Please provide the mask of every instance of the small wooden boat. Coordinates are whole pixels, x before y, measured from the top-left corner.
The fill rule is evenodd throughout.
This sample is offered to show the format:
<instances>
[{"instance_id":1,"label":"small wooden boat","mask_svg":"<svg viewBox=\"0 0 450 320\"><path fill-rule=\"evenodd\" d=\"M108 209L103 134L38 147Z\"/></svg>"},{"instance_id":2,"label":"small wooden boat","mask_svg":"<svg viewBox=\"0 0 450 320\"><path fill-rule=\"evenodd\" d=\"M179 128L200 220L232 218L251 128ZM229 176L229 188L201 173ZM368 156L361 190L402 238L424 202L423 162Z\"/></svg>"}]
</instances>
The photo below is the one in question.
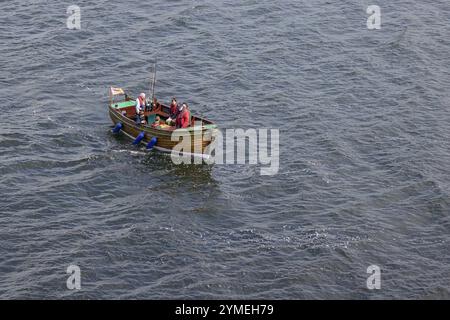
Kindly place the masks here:
<instances>
[{"instance_id":1,"label":"small wooden boat","mask_svg":"<svg viewBox=\"0 0 450 320\"><path fill-rule=\"evenodd\" d=\"M170 107L159 103L152 103L152 106L143 113L146 120L146 124L136 123L136 105L135 100L130 96L121 88L110 87L109 111L109 115L115 126L116 130L123 133L135 141L135 142L141 138L139 142L148 145L153 142L152 147L160 151L167 152L172 152L172 149L184 138L180 138L172 140L172 134L176 132L179 135L186 136L191 138L190 146L192 150L183 150L180 155L187 156L198 156L204 158L210 158L206 149L209 144L214 141L214 133L217 127L214 123L204 118L191 115L190 126L187 128L177 129L164 123L169 116ZM155 119L158 115L162 122L158 125L155 125Z\"/></svg>"}]
</instances>

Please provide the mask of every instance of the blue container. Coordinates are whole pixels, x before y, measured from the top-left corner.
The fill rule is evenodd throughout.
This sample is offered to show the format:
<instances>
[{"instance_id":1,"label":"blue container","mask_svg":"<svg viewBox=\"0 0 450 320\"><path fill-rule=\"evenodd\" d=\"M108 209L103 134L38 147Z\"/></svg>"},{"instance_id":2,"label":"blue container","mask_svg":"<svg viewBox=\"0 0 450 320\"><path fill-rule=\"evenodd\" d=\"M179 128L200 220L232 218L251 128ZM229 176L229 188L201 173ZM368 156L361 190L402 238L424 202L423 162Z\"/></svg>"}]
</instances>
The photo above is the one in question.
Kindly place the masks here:
<instances>
[{"instance_id":1,"label":"blue container","mask_svg":"<svg viewBox=\"0 0 450 320\"><path fill-rule=\"evenodd\" d=\"M141 142L145 135L144 132L141 132L136 138L133 142L133 145L137 145Z\"/></svg>"},{"instance_id":2,"label":"blue container","mask_svg":"<svg viewBox=\"0 0 450 320\"><path fill-rule=\"evenodd\" d=\"M114 128L113 127L112 132L116 134L116 133L120 133L118 132L123 128L123 124L120 122L118 122Z\"/></svg>"},{"instance_id":3,"label":"blue container","mask_svg":"<svg viewBox=\"0 0 450 320\"><path fill-rule=\"evenodd\" d=\"M155 137L153 137L148 143L146 147L147 150L151 150L157 142L157 138Z\"/></svg>"}]
</instances>

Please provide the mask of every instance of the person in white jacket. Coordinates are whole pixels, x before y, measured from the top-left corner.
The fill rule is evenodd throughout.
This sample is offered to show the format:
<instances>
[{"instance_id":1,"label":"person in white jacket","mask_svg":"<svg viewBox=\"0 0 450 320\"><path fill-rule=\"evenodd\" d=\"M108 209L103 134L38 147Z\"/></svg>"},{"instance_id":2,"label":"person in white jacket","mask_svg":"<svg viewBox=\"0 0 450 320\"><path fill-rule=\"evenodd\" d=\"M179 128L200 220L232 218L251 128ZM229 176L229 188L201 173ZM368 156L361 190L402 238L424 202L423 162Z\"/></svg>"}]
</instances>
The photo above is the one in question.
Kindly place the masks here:
<instances>
[{"instance_id":1,"label":"person in white jacket","mask_svg":"<svg viewBox=\"0 0 450 320\"><path fill-rule=\"evenodd\" d=\"M141 116L142 117L143 117L145 108L146 106L145 93L141 93L136 100L136 123L139 124L142 122Z\"/></svg>"}]
</instances>

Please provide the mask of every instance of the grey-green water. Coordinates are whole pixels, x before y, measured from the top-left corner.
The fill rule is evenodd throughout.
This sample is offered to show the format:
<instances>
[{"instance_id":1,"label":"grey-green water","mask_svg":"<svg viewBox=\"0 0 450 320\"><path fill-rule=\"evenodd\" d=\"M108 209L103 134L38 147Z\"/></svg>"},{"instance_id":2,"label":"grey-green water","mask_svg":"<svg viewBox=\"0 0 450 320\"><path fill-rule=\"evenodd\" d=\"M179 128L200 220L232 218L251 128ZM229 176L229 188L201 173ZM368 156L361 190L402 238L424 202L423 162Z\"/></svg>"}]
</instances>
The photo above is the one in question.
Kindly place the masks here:
<instances>
[{"instance_id":1,"label":"grey-green water","mask_svg":"<svg viewBox=\"0 0 450 320\"><path fill-rule=\"evenodd\" d=\"M365 298L449 298L450 283L449 230L449 162L450 8L447 1L377 1L382 13L382 29L369 31L366 26L368 1L128 1L76 1L3 1L0 13L0 298ZM112 136L107 111L107 88L111 85L124 86L135 94L148 88L149 67L156 56L158 60L157 97L166 102L174 95L189 102L193 112L213 120L222 128L274 128L280 130L280 167L277 176L260 176L258 166L175 166L166 155L134 149L127 138ZM76 263L82 271L82 291L71 291L66 288L66 267ZM81 30L66 29L66 8L73 3L81 7ZM381 267L381 290L366 289L367 267L373 263Z\"/></svg>"}]
</instances>

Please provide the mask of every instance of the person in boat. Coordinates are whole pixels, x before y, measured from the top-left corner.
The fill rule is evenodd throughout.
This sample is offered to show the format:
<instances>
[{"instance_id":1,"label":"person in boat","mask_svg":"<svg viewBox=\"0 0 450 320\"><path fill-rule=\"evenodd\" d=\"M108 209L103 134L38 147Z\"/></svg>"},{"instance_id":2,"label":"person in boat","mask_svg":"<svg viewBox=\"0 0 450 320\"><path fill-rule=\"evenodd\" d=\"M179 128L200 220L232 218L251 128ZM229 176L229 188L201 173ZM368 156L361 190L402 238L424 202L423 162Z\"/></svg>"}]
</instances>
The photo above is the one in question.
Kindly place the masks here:
<instances>
[{"instance_id":1,"label":"person in boat","mask_svg":"<svg viewBox=\"0 0 450 320\"><path fill-rule=\"evenodd\" d=\"M155 98L154 98L152 103L151 104L151 108L149 108L149 112L150 111L160 110L161 106L161 105L157 99Z\"/></svg>"},{"instance_id":2,"label":"person in boat","mask_svg":"<svg viewBox=\"0 0 450 320\"><path fill-rule=\"evenodd\" d=\"M137 99L136 100L136 123L138 124L142 123L145 107L146 109L145 93L141 93Z\"/></svg>"},{"instance_id":3,"label":"person in boat","mask_svg":"<svg viewBox=\"0 0 450 320\"><path fill-rule=\"evenodd\" d=\"M170 125L174 125L176 120L179 107L177 103L177 101L175 97L171 99L172 100L169 113L169 117L166 121L167 124Z\"/></svg>"},{"instance_id":4,"label":"person in boat","mask_svg":"<svg viewBox=\"0 0 450 320\"><path fill-rule=\"evenodd\" d=\"M176 128L185 128L189 127L190 123L190 112L187 103L183 103L179 110L176 120Z\"/></svg>"},{"instance_id":5,"label":"person in boat","mask_svg":"<svg viewBox=\"0 0 450 320\"><path fill-rule=\"evenodd\" d=\"M153 122L152 127L156 127L160 125L161 125L161 121L160 116L156 116L155 119L154 124Z\"/></svg>"}]
</instances>

